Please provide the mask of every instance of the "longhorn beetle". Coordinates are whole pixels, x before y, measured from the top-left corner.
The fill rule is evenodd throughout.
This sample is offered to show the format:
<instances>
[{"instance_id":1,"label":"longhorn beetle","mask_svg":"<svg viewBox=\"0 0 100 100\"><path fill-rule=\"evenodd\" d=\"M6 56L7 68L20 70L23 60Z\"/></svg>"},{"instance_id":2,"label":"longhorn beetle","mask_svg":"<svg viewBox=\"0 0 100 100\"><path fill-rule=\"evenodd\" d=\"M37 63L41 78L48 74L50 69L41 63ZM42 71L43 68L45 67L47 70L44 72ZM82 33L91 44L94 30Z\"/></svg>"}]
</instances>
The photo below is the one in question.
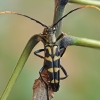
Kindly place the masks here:
<instances>
[{"instance_id":1,"label":"longhorn beetle","mask_svg":"<svg viewBox=\"0 0 100 100\"><path fill-rule=\"evenodd\" d=\"M89 5L85 5L87 6L82 6L77 8L73 10L72 10L66 14L55 23L51 26L50 27L44 24L37 20L26 15L21 14L16 12L7 11L3 12L0 12L0 14L15 14L23 16L35 21L44 27L45 27L43 33L38 35L39 39L40 38L44 45L44 49L40 49L34 52L35 55L39 57L44 59L44 64L42 68L41 68L39 72L41 80L43 81L46 86L47 92L47 100L49 100L48 90L48 86L47 82L44 81L42 76L41 75L44 70L47 70L50 80L49 84L54 92L57 92L59 89L59 84L60 80L62 80L66 78L68 77L66 76L68 76L66 71L60 63L60 60L64 53L68 45L70 45L71 41L66 35L66 38L62 32L56 39L55 33L57 29L56 26L61 20L71 13L79 9L86 8L95 8L99 10L100 10L100 8L99 8L95 6ZM60 78L60 67L65 75L65 77ZM43 50L45 53L44 57L38 54L38 53L42 52Z\"/></svg>"}]
</instances>

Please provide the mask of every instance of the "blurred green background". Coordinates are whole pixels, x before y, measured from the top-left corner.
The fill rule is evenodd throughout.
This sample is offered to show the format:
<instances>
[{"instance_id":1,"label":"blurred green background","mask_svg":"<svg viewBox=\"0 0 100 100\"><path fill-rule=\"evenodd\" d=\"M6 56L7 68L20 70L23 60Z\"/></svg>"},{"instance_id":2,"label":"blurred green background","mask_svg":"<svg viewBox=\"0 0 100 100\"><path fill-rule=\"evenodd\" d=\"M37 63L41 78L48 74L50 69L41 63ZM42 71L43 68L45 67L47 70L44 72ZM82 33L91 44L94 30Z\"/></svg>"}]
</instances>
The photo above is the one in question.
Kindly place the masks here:
<instances>
[{"instance_id":1,"label":"blurred green background","mask_svg":"<svg viewBox=\"0 0 100 100\"><path fill-rule=\"evenodd\" d=\"M67 71L69 75L69 77L61 82L59 91L55 94L55 98L52 100L100 100L100 50L82 47L81 47L72 46L67 48L66 52L61 60L61 63ZM39 33L43 31L43 27L35 22L23 17L15 15L1 15L0 18L0 94L1 94L5 87L10 77L12 72L15 67L18 60L26 44L31 37L35 34ZM100 12L92 8L87 8L89 9L83 9L75 12L71 14L66 18L63 21L63 32L64 32L70 35L81 37L89 38L93 39L100 40ZM25 14L37 19L47 25L52 25L54 6L54 0L0 0L0 11L15 11L20 13ZM39 77L39 73L38 73L40 69L43 65L43 60L37 57L33 54L33 51L34 51L43 47L42 43L39 43L35 48L32 52L27 62L26 63L24 68L21 73L8 98L8 100L32 100L33 90L32 92L32 87L35 79ZM81 5L72 4L68 3L65 9L65 13Z\"/></svg>"}]
</instances>

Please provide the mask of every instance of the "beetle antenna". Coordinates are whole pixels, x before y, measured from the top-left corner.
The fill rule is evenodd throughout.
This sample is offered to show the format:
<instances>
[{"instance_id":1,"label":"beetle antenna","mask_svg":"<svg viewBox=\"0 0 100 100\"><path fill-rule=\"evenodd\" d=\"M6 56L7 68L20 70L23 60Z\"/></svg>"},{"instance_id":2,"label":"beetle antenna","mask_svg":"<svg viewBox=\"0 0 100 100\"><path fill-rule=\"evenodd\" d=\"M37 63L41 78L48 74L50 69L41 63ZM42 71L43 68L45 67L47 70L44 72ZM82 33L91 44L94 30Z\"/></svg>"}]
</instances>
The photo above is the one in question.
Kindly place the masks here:
<instances>
[{"instance_id":1,"label":"beetle antenna","mask_svg":"<svg viewBox=\"0 0 100 100\"><path fill-rule=\"evenodd\" d=\"M48 29L48 26L35 19L23 14L18 13L16 12L6 11L4 12L0 12L0 15L5 14L14 14L18 15L23 16L30 19L36 21L34 22L38 23L44 27L47 27Z\"/></svg>"},{"instance_id":2,"label":"beetle antenna","mask_svg":"<svg viewBox=\"0 0 100 100\"><path fill-rule=\"evenodd\" d=\"M71 13L77 10L84 8L94 8L100 11L100 8L96 6L90 5L84 5L86 6L82 6L72 10L59 19L56 23L54 23L52 27L53 27L59 23L60 21Z\"/></svg>"}]
</instances>

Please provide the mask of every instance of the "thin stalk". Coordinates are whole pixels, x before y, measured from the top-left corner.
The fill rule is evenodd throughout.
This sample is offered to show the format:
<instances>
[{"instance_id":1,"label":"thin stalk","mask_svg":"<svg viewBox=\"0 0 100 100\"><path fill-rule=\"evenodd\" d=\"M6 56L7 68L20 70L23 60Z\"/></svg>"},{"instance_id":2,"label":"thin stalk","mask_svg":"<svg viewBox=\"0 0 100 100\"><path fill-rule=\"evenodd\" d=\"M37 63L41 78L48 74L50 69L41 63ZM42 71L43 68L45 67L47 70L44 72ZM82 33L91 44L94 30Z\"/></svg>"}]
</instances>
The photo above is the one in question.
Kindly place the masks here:
<instances>
[{"instance_id":1,"label":"thin stalk","mask_svg":"<svg viewBox=\"0 0 100 100\"><path fill-rule=\"evenodd\" d=\"M100 49L100 41L96 40L89 39L76 37L72 36L70 37L71 39L70 45L74 45L79 46L87 47Z\"/></svg>"},{"instance_id":2,"label":"thin stalk","mask_svg":"<svg viewBox=\"0 0 100 100\"><path fill-rule=\"evenodd\" d=\"M23 69L24 65L28 58L32 50L39 41L38 39L37 41L38 35L34 35L29 41L26 46L25 49L24 49L22 54L13 72L10 79L9 80L8 84L7 85L0 98L0 100L6 100L11 91L11 90L15 83L17 79L20 74L21 70Z\"/></svg>"},{"instance_id":3,"label":"thin stalk","mask_svg":"<svg viewBox=\"0 0 100 100\"><path fill-rule=\"evenodd\" d=\"M69 0L69 3L73 3L85 5L94 5L100 7L100 0Z\"/></svg>"},{"instance_id":4,"label":"thin stalk","mask_svg":"<svg viewBox=\"0 0 100 100\"><path fill-rule=\"evenodd\" d=\"M55 0L55 6L54 15L53 24L55 24L63 15L64 10L65 6L68 2L68 0ZM61 33L62 27L62 21L60 21L56 26L57 30L55 34L57 38Z\"/></svg>"}]
</instances>

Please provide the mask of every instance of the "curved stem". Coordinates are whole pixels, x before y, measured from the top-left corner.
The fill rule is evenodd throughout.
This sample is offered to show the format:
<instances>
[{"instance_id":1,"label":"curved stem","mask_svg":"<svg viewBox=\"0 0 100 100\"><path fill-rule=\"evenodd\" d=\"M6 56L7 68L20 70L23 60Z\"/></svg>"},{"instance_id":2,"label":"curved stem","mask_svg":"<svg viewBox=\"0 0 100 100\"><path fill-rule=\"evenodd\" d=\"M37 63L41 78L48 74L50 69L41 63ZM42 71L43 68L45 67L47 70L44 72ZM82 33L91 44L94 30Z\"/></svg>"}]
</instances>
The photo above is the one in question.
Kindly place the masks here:
<instances>
[{"instance_id":1,"label":"curved stem","mask_svg":"<svg viewBox=\"0 0 100 100\"><path fill-rule=\"evenodd\" d=\"M29 56L32 50L39 41L40 41L39 36L40 35L34 35L29 41L26 46L25 49L24 49L22 54L13 72L10 79L9 80L9 81L5 89L0 98L0 100L6 100L8 96L9 95L11 90L17 79L20 73L23 68L23 67Z\"/></svg>"},{"instance_id":2,"label":"curved stem","mask_svg":"<svg viewBox=\"0 0 100 100\"><path fill-rule=\"evenodd\" d=\"M99 6L100 8L100 0L69 0L70 3L75 3L85 5L92 5Z\"/></svg>"},{"instance_id":3,"label":"curved stem","mask_svg":"<svg viewBox=\"0 0 100 100\"><path fill-rule=\"evenodd\" d=\"M68 0L55 0L55 8L54 15L53 24L55 24L63 15L64 9L66 5L68 2ZM57 31L56 32L55 34L57 38L61 33L62 27L62 21L60 21L56 26Z\"/></svg>"},{"instance_id":4,"label":"curved stem","mask_svg":"<svg viewBox=\"0 0 100 100\"><path fill-rule=\"evenodd\" d=\"M79 46L87 47L100 49L100 41L90 39L82 38L72 36L70 37L71 39L70 45L74 45Z\"/></svg>"}]
</instances>

